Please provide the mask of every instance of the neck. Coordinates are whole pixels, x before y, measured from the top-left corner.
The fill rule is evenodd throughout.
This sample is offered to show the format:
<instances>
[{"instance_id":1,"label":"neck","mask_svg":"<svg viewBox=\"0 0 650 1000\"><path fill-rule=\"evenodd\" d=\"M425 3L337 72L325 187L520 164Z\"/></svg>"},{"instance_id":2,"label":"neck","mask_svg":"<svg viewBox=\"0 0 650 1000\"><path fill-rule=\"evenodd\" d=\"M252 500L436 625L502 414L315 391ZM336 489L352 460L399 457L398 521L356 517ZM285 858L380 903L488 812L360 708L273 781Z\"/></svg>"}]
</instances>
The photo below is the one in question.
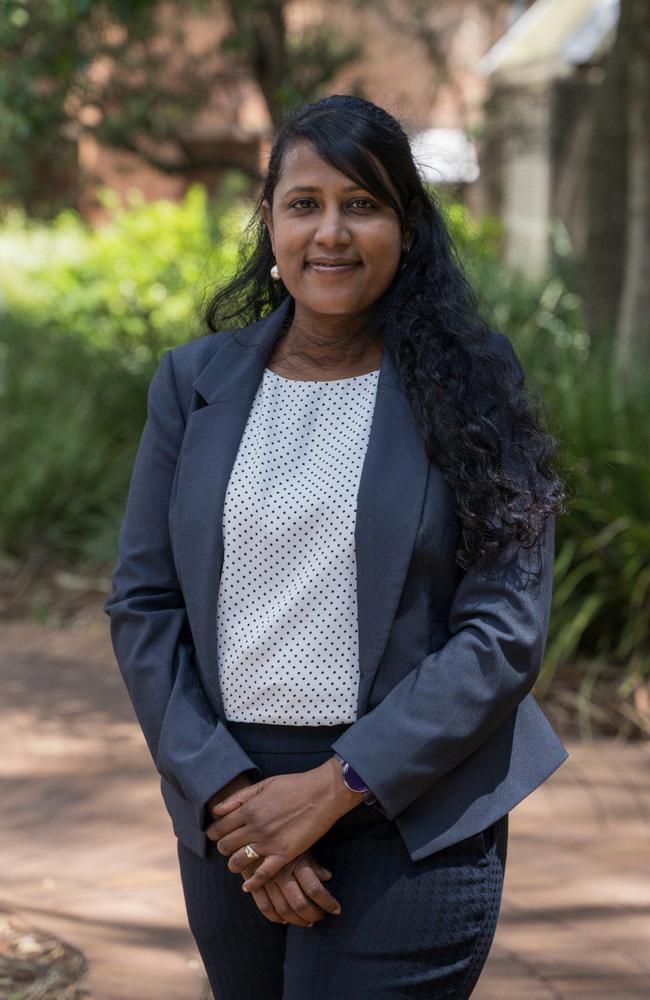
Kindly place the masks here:
<instances>
[{"instance_id":1,"label":"neck","mask_svg":"<svg viewBox=\"0 0 650 1000\"><path fill-rule=\"evenodd\" d=\"M375 363L379 367L382 349L382 339L366 327L367 315L326 316L309 313L296 303L293 319L286 332L278 339L274 352L274 360L290 365L297 370L312 367L327 372L338 372Z\"/></svg>"}]
</instances>

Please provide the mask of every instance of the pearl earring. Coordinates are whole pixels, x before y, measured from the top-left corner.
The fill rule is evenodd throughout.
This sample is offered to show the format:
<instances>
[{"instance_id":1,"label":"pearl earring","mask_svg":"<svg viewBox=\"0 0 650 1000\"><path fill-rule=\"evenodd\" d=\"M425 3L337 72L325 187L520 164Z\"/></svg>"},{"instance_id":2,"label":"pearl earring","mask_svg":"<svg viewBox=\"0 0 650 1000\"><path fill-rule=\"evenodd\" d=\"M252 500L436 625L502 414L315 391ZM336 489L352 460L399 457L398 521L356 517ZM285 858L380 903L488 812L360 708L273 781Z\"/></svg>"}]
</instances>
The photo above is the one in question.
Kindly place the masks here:
<instances>
[{"instance_id":1,"label":"pearl earring","mask_svg":"<svg viewBox=\"0 0 650 1000\"><path fill-rule=\"evenodd\" d=\"M270 270L271 277L275 280L280 280L280 273L277 264L274 264Z\"/></svg>"}]
</instances>

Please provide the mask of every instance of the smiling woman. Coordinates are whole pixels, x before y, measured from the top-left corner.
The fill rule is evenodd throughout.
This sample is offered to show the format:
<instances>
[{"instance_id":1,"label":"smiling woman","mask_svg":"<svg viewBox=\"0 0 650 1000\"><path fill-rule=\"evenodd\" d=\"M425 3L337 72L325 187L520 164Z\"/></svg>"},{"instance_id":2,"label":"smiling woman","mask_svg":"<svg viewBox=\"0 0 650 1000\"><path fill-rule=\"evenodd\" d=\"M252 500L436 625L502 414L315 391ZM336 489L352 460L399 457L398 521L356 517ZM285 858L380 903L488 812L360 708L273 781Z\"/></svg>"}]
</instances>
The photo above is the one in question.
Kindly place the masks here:
<instances>
[{"instance_id":1,"label":"smiling woman","mask_svg":"<svg viewBox=\"0 0 650 1000\"><path fill-rule=\"evenodd\" d=\"M349 177L322 158L308 140L294 143L284 154L281 177L273 192L272 200L262 199L262 216L268 229L276 261L271 273L281 280L296 302L292 327L287 336L278 341L268 365L272 371L309 378L315 369L308 356L311 352L321 374L354 375L379 361L381 337L360 331L373 306L388 288L408 247L409 235L403 234L400 219L393 206L371 195L361 186L349 183ZM378 161L375 166L397 203L399 195L383 166ZM291 366L289 361L293 353L302 354L303 364ZM361 329L356 338L350 338L350 324Z\"/></svg>"},{"instance_id":2,"label":"smiling woman","mask_svg":"<svg viewBox=\"0 0 650 1000\"><path fill-rule=\"evenodd\" d=\"M506 337L487 328L457 262L436 200L422 185L405 132L395 119L368 100L342 95L293 110L278 133L252 221L253 243L235 277L214 295L205 315L210 333L164 354L150 387L147 420L135 463L108 612L116 655L154 759L174 827L188 920L219 1000L395 1000L404 996L466 1000L483 969L496 927L505 870L509 811L544 781L568 756L530 693L542 661L551 600L555 514L562 510L563 488L550 463L555 443L528 405L521 366Z\"/></svg>"},{"instance_id":3,"label":"smiling woman","mask_svg":"<svg viewBox=\"0 0 650 1000\"><path fill-rule=\"evenodd\" d=\"M330 332L339 331L346 342L351 320L356 326L385 291L394 277L402 254L408 250L407 238L402 236L400 220L391 206L373 198L357 186L349 184L349 178L321 157L308 141L292 145L285 155L281 178L274 191L272 205L265 199L262 204L263 217L268 227L279 274L296 302L294 334L298 340L300 328L308 330L325 315ZM384 169L376 165L397 200L398 194ZM343 317L343 324L333 323L334 317Z\"/></svg>"}]
</instances>

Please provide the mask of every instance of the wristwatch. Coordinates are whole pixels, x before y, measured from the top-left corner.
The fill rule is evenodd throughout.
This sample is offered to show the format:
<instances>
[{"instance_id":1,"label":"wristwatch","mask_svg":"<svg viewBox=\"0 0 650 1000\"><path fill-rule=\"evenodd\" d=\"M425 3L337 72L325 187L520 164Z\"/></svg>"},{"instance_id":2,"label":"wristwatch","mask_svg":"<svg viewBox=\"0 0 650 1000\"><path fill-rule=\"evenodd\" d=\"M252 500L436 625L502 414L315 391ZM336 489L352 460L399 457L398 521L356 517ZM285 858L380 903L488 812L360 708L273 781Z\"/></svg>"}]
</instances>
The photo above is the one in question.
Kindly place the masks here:
<instances>
[{"instance_id":1,"label":"wristwatch","mask_svg":"<svg viewBox=\"0 0 650 1000\"><path fill-rule=\"evenodd\" d=\"M363 780L345 759L335 751L334 754L335 758L341 763L343 779L346 786L351 790L358 793L362 793L364 796L363 800L365 804L371 805L377 802L377 800Z\"/></svg>"}]
</instances>

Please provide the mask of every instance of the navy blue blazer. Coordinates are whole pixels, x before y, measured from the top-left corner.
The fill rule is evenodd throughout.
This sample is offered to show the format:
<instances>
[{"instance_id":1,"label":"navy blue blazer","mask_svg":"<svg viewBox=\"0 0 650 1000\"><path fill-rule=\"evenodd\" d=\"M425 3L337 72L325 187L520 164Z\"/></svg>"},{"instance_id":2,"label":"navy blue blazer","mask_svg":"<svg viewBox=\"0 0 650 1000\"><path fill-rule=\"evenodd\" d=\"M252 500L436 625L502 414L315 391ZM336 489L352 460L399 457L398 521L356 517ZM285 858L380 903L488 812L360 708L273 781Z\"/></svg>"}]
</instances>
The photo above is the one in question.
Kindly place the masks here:
<instances>
[{"instance_id":1,"label":"navy blue blazer","mask_svg":"<svg viewBox=\"0 0 650 1000\"><path fill-rule=\"evenodd\" d=\"M359 688L356 720L331 745L364 777L387 818L394 820L413 861L477 833L509 811L553 773L569 755L530 692L542 663L551 603L555 520L550 517L538 545L528 550L517 545L509 560L482 570L463 571L452 558L460 537L451 493L438 466L428 460L392 356L384 348L371 430L359 487L355 533L358 591ZM256 390L293 299L289 297L266 317L242 329L203 336L164 353L149 387L147 417L134 464L110 597L105 603L116 658L161 781L161 789L176 835L202 858L214 852L206 833L208 798L242 771L261 777L261 772L229 731L218 682L216 619L223 546L221 525L226 488ZM509 340L493 332L496 346L518 365Z\"/></svg>"}]
</instances>

